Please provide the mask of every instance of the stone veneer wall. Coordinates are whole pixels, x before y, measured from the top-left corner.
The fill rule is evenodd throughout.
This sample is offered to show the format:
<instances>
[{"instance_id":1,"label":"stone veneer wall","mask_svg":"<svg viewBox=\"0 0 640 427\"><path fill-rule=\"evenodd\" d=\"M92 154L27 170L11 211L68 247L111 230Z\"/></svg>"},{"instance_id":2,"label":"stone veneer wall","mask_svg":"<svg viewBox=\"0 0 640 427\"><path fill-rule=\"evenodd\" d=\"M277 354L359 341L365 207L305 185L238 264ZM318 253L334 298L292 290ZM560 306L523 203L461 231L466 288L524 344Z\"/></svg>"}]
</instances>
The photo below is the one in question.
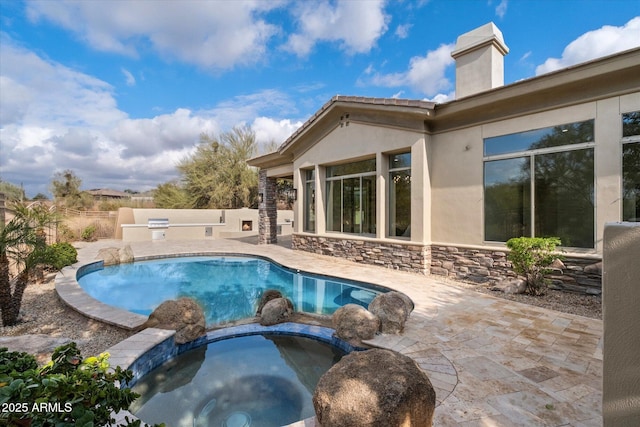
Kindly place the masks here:
<instances>
[{"instance_id":1,"label":"stone veneer wall","mask_svg":"<svg viewBox=\"0 0 640 427\"><path fill-rule=\"evenodd\" d=\"M299 250L343 258L356 262L381 266L394 269L425 274L429 274L429 266L430 250L428 246L400 242L396 243L388 243L375 241L322 237L293 234L292 239L292 248Z\"/></svg>"},{"instance_id":2,"label":"stone veneer wall","mask_svg":"<svg viewBox=\"0 0 640 427\"><path fill-rule=\"evenodd\" d=\"M434 245L417 245L406 242L391 243L293 234L292 239L292 248L324 255L334 256L357 262L417 273L438 275L465 282L494 284L504 279L516 276L507 257L507 251L475 249ZM549 277L551 281L550 288L581 293L599 295L602 290L601 283L602 279L601 262L592 259L576 258L566 258L558 264Z\"/></svg>"},{"instance_id":3,"label":"stone veneer wall","mask_svg":"<svg viewBox=\"0 0 640 427\"><path fill-rule=\"evenodd\" d=\"M277 215L276 192L276 179L267 177L267 171L262 168L259 172L259 181L258 185L259 191L263 196L262 202L259 202L259 207L258 216L259 214L258 224L259 244L273 244L277 243Z\"/></svg>"},{"instance_id":4,"label":"stone veneer wall","mask_svg":"<svg viewBox=\"0 0 640 427\"><path fill-rule=\"evenodd\" d=\"M431 274L446 276L456 280L477 283L494 283L506 278L515 277L516 275L511 268L511 264L507 259L507 251L501 251L464 248L452 246L444 246L432 245L431 250ZM566 257L562 262L557 264L548 278L552 281L550 287L554 289L597 295L601 294L602 266L600 261L582 258Z\"/></svg>"}]
</instances>

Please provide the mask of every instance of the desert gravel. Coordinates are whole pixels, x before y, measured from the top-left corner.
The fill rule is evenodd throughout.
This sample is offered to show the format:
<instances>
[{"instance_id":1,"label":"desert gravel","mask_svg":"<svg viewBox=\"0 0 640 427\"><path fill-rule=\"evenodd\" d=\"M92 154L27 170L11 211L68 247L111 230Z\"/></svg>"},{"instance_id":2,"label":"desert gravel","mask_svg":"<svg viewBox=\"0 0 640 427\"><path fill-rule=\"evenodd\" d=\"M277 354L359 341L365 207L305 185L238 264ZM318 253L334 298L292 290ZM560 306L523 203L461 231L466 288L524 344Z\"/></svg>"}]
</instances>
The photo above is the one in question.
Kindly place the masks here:
<instances>
[{"instance_id":1,"label":"desert gravel","mask_svg":"<svg viewBox=\"0 0 640 427\"><path fill-rule=\"evenodd\" d=\"M59 299L55 290L54 282L55 274L49 274L44 283L33 283L28 286L23 297L20 320L17 325L9 327L0 327L0 336L16 336L32 334L43 334L58 338L66 338L75 341L83 357L100 354L110 347L132 335L133 332L90 319L67 306Z\"/></svg>"}]
</instances>

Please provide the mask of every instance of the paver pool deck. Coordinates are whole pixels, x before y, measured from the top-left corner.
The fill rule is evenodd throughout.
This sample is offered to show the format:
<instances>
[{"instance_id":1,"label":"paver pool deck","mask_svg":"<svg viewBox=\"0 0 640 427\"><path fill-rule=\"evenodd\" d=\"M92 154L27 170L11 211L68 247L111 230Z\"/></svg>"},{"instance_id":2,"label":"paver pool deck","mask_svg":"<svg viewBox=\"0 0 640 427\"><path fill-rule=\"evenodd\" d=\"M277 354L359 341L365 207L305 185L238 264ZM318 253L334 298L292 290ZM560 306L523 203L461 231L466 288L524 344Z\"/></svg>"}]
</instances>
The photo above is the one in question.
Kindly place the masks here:
<instances>
[{"instance_id":1,"label":"paver pool deck","mask_svg":"<svg viewBox=\"0 0 640 427\"><path fill-rule=\"evenodd\" d=\"M367 343L373 346L389 348L412 357L428 375L436 391L437 399L434 421L435 426L602 426L602 321L531 306L490 296L457 286L444 279L360 264L332 257L291 250L285 244L258 245L247 239L221 239L197 241L155 241L144 242L100 241L88 245L79 251L79 263L62 271L56 279L56 287L62 299L92 317L132 327L142 323L146 318L99 303L86 295L75 282L77 266L95 261L100 248L130 245L136 258L175 254L246 254L263 256L291 268L377 284L403 292L413 300L415 305L402 335L380 335ZM145 349L167 336L168 331L147 330L111 348L112 362L126 367ZM313 419L295 425L314 426Z\"/></svg>"}]
</instances>

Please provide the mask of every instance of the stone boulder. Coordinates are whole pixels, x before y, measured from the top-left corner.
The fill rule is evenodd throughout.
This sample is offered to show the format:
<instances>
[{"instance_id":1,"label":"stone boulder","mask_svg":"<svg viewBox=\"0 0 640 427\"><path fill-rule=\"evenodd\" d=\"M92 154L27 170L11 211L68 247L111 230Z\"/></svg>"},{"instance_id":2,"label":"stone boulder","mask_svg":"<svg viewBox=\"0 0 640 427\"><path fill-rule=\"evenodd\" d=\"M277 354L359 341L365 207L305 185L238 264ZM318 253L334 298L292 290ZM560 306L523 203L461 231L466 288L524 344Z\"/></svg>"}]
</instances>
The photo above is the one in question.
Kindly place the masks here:
<instances>
[{"instance_id":1,"label":"stone boulder","mask_svg":"<svg viewBox=\"0 0 640 427\"><path fill-rule=\"evenodd\" d=\"M134 261L133 252L129 244L124 247L119 249L114 247L100 249L97 254L96 259L102 259L104 266L116 265L124 263L130 263Z\"/></svg>"},{"instance_id":2,"label":"stone boulder","mask_svg":"<svg viewBox=\"0 0 640 427\"><path fill-rule=\"evenodd\" d=\"M368 310L380 319L380 332L387 334L397 334L403 332L405 323L408 319L409 315L413 309L413 303L407 296L400 292L393 291L381 294L375 297L369 305Z\"/></svg>"},{"instance_id":3,"label":"stone boulder","mask_svg":"<svg viewBox=\"0 0 640 427\"><path fill-rule=\"evenodd\" d=\"M119 260L121 264L130 263L134 262L134 256L133 251L130 245L126 245L126 246L120 249L119 252Z\"/></svg>"},{"instance_id":4,"label":"stone boulder","mask_svg":"<svg viewBox=\"0 0 640 427\"><path fill-rule=\"evenodd\" d=\"M283 294L278 290L272 289L268 289L263 292L255 315L260 316L263 309L266 303L274 299L279 298L283 298Z\"/></svg>"},{"instance_id":5,"label":"stone boulder","mask_svg":"<svg viewBox=\"0 0 640 427\"><path fill-rule=\"evenodd\" d=\"M436 403L435 391L428 377L411 358L390 350L382 349L374 349L360 352L353 352L344 357L321 377L313 395L313 403L318 423L323 427L385 427L389 426L414 427L431 427Z\"/></svg>"},{"instance_id":6,"label":"stone boulder","mask_svg":"<svg viewBox=\"0 0 640 427\"><path fill-rule=\"evenodd\" d=\"M601 261L596 263L588 265L584 268L584 272L590 274L598 275L601 276L602 274L602 269L603 265Z\"/></svg>"},{"instance_id":7,"label":"stone boulder","mask_svg":"<svg viewBox=\"0 0 640 427\"><path fill-rule=\"evenodd\" d=\"M380 319L362 306L355 304L346 304L334 312L332 319L333 328L336 330L335 335L339 338L344 340L355 346L362 346L362 340L368 340L373 338L380 327Z\"/></svg>"},{"instance_id":8,"label":"stone boulder","mask_svg":"<svg viewBox=\"0 0 640 427\"><path fill-rule=\"evenodd\" d=\"M174 339L176 344L181 344L195 340L206 333L206 323L203 311L196 301L190 298L181 298L177 300L169 300L164 302L153 311L145 323L141 328L154 328L175 330L176 332Z\"/></svg>"},{"instance_id":9,"label":"stone boulder","mask_svg":"<svg viewBox=\"0 0 640 427\"><path fill-rule=\"evenodd\" d=\"M521 294L525 292L527 284L525 279L520 277L516 278L508 278L500 281L490 288L492 290L499 291L503 292L507 294Z\"/></svg>"},{"instance_id":10,"label":"stone boulder","mask_svg":"<svg viewBox=\"0 0 640 427\"><path fill-rule=\"evenodd\" d=\"M268 326L286 322L294 311L292 302L286 298L276 298L267 302L261 310L260 323L263 326Z\"/></svg>"},{"instance_id":11,"label":"stone boulder","mask_svg":"<svg viewBox=\"0 0 640 427\"><path fill-rule=\"evenodd\" d=\"M99 260L103 260L103 265L106 266L115 265L119 264L120 260L119 249L111 247L113 248L104 248L100 249L96 257Z\"/></svg>"}]
</instances>

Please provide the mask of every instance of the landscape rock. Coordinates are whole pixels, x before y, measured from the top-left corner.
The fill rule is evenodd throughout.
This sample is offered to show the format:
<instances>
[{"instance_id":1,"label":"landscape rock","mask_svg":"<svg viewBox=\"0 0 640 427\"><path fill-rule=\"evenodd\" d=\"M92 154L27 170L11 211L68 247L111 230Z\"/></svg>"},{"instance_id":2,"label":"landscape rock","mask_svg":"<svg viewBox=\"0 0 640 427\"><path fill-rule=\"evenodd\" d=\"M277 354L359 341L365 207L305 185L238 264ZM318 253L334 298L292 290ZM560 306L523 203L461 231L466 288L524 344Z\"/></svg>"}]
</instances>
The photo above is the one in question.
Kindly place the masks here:
<instances>
[{"instance_id":1,"label":"landscape rock","mask_svg":"<svg viewBox=\"0 0 640 427\"><path fill-rule=\"evenodd\" d=\"M102 259L104 266L116 265L120 263L120 256L118 248L111 247L109 248L104 248L100 249L95 259Z\"/></svg>"},{"instance_id":2,"label":"landscape rock","mask_svg":"<svg viewBox=\"0 0 640 427\"><path fill-rule=\"evenodd\" d=\"M283 294L278 290L272 289L268 289L263 292L257 310L256 314L257 316L261 315L261 313L266 303L274 299L283 297Z\"/></svg>"},{"instance_id":3,"label":"landscape rock","mask_svg":"<svg viewBox=\"0 0 640 427\"><path fill-rule=\"evenodd\" d=\"M599 262L589 265L584 268L584 272L587 273L597 275L602 275L602 262Z\"/></svg>"},{"instance_id":4,"label":"landscape rock","mask_svg":"<svg viewBox=\"0 0 640 427\"><path fill-rule=\"evenodd\" d=\"M413 309L413 302L407 296L400 292L394 291L381 294L375 297L369 305L368 310L380 319L380 332L387 334L397 334L403 332L405 323L408 319L410 314Z\"/></svg>"},{"instance_id":5,"label":"landscape rock","mask_svg":"<svg viewBox=\"0 0 640 427\"><path fill-rule=\"evenodd\" d=\"M119 252L119 260L121 264L127 263L131 263L135 260L134 259L133 251L130 245L126 245L126 246L120 249Z\"/></svg>"},{"instance_id":6,"label":"landscape rock","mask_svg":"<svg viewBox=\"0 0 640 427\"><path fill-rule=\"evenodd\" d=\"M510 278L502 280L492 287L491 290L501 291L507 294L521 294L525 292L526 288L526 281L522 278Z\"/></svg>"},{"instance_id":7,"label":"landscape rock","mask_svg":"<svg viewBox=\"0 0 640 427\"><path fill-rule=\"evenodd\" d=\"M175 330L176 332L174 339L176 344L181 344L195 340L206 333L206 323L203 311L196 301L190 298L181 298L177 300L169 300L164 302L153 311L146 322L143 324L142 328L154 328Z\"/></svg>"},{"instance_id":8,"label":"landscape rock","mask_svg":"<svg viewBox=\"0 0 640 427\"><path fill-rule=\"evenodd\" d=\"M431 427L436 401L435 391L428 377L410 357L385 349L372 349L367 351L353 352L344 357L321 377L313 395L313 403L318 423L323 427L384 427L391 426L414 427Z\"/></svg>"},{"instance_id":9,"label":"landscape rock","mask_svg":"<svg viewBox=\"0 0 640 427\"><path fill-rule=\"evenodd\" d=\"M354 304L346 304L334 312L332 319L332 323L335 330L335 335L339 338L344 340L355 346L362 346L362 341L372 339L378 331L380 327L380 319L375 315L360 305Z\"/></svg>"},{"instance_id":10,"label":"landscape rock","mask_svg":"<svg viewBox=\"0 0 640 427\"><path fill-rule=\"evenodd\" d=\"M262 309L261 313L260 322L261 326L268 326L286 322L293 312L293 304L288 298L276 298L267 302Z\"/></svg>"},{"instance_id":11,"label":"landscape rock","mask_svg":"<svg viewBox=\"0 0 640 427\"><path fill-rule=\"evenodd\" d=\"M96 259L103 259L103 266L117 265L123 263L130 263L134 261L133 252L129 244L124 247L119 249L114 247L104 248L100 249L97 254Z\"/></svg>"}]
</instances>

